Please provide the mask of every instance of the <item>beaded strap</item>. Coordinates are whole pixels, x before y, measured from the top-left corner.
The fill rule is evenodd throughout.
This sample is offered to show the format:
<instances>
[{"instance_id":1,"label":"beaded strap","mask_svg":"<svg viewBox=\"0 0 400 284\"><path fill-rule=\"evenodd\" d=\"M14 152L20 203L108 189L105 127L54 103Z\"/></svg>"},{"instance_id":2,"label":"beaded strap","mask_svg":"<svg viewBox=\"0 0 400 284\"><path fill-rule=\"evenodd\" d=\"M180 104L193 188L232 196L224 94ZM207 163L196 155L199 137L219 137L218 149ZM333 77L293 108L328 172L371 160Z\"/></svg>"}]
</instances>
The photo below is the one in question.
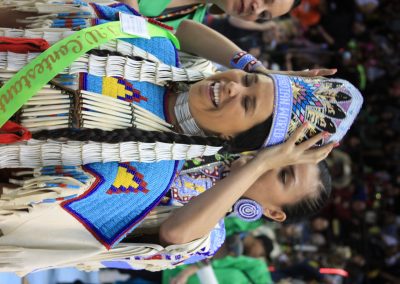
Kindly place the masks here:
<instances>
[{"instance_id":1,"label":"beaded strap","mask_svg":"<svg viewBox=\"0 0 400 284\"><path fill-rule=\"evenodd\" d=\"M262 63L259 61L252 55L244 51L239 51L241 52L236 53L230 62L232 68L239 69L246 71L247 72L253 72L257 67L262 66Z\"/></svg>"}]
</instances>

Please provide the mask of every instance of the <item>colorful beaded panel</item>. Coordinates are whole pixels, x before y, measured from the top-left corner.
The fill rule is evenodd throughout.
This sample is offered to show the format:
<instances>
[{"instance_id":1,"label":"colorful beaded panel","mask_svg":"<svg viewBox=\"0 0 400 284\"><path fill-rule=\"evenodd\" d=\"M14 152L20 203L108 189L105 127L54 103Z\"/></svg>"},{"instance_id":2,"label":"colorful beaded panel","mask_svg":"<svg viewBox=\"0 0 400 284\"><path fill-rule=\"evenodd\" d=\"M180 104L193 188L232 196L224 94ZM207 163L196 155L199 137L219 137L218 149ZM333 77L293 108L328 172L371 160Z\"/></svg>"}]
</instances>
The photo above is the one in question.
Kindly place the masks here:
<instances>
[{"instance_id":1,"label":"colorful beaded panel","mask_svg":"<svg viewBox=\"0 0 400 284\"><path fill-rule=\"evenodd\" d=\"M85 73L81 73L80 78L79 88L82 90L92 91L97 90L101 94L115 99L119 99L127 102L131 102L140 103L142 101L148 102L148 98L141 95L141 91L134 88L133 84L128 80L123 79L118 77L103 77L100 79L99 77ZM91 84L96 84L96 87L90 87Z\"/></svg>"},{"instance_id":2,"label":"colorful beaded panel","mask_svg":"<svg viewBox=\"0 0 400 284\"><path fill-rule=\"evenodd\" d=\"M79 89L109 96L127 101L131 100L147 110L149 110L163 119L165 119L164 108L164 97L166 92L166 88L147 82L136 82L119 78L107 77L100 77L81 72L79 80L80 84ZM174 46L168 39L162 38L153 38L150 40L139 38L126 40L125 41L138 47L143 49L157 57L161 61L170 65L177 66L177 52Z\"/></svg>"},{"instance_id":3,"label":"colorful beaded panel","mask_svg":"<svg viewBox=\"0 0 400 284\"><path fill-rule=\"evenodd\" d=\"M77 197L63 202L61 206L91 232L96 239L100 242L108 249L115 245L137 226L140 222L159 202L169 188L175 176L178 169L180 169L183 163L178 161L164 161L155 163L95 163L82 167L97 179L84 193ZM131 186L134 192L135 187L139 192L132 194L111 194L109 193L118 187L124 186L128 190ZM128 173L127 169L132 170L134 167L135 173ZM139 190L140 186L148 191ZM141 179L137 179L139 175Z\"/></svg>"},{"instance_id":4,"label":"colorful beaded panel","mask_svg":"<svg viewBox=\"0 0 400 284\"><path fill-rule=\"evenodd\" d=\"M263 146L268 146L281 143L285 140L302 124L307 121L310 127L301 140L307 139L324 130L332 136L322 140L322 145L332 141L340 141L346 133L360 110L363 102L363 99L359 91L347 81L339 79L298 77L272 74L271 77L273 78L275 87L275 96L273 118L273 123L269 135Z\"/></svg>"},{"instance_id":5,"label":"colorful beaded panel","mask_svg":"<svg viewBox=\"0 0 400 284\"><path fill-rule=\"evenodd\" d=\"M197 172L180 175L175 179L171 185L171 198L170 205L184 204L190 201L194 197L202 193L210 188L221 178L224 167L220 165L214 166L205 166Z\"/></svg>"}]
</instances>

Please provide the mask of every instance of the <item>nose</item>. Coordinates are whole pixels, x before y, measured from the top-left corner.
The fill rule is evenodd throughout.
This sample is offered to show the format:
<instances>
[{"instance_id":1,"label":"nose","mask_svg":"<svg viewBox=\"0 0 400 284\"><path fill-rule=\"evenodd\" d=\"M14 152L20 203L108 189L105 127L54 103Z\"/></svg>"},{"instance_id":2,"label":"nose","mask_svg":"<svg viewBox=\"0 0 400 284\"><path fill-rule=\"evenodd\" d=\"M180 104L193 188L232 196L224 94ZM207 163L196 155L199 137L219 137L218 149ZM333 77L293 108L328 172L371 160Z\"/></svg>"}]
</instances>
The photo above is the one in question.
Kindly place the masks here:
<instances>
[{"instance_id":1,"label":"nose","mask_svg":"<svg viewBox=\"0 0 400 284\"><path fill-rule=\"evenodd\" d=\"M253 15L257 15L262 14L260 13L264 10L264 6L263 1L253 1L251 4L251 12Z\"/></svg>"},{"instance_id":2,"label":"nose","mask_svg":"<svg viewBox=\"0 0 400 284\"><path fill-rule=\"evenodd\" d=\"M226 83L225 87L225 91L229 97L233 98L239 95L240 95L241 91L241 85L233 81L229 81L231 82Z\"/></svg>"}]
</instances>

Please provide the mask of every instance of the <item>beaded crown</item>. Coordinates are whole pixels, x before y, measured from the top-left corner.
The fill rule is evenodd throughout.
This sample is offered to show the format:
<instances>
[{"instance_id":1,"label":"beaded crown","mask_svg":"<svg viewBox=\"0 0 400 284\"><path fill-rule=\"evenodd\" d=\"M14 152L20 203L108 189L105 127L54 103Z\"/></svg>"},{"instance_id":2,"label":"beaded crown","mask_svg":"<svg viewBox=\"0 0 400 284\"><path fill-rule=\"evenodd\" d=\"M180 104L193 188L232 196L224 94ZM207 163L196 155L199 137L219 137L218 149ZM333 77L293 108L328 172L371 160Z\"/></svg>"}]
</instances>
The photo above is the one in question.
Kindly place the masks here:
<instances>
[{"instance_id":1,"label":"beaded crown","mask_svg":"<svg viewBox=\"0 0 400 284\"><path fill-rule=\"evenodd\" d=\"M345 80L320 77L311 78L271 74L270 76L274 82L274 106L272 126L263 146L263 148L284 142L302 123L309 122L309 128L301 139L302 140L309 138L320 132L325 131L331 135L323 139L321 145L334 141L338 141L342 139L354 121L361 108L363 101L362 95L352 84Z\"/></svg>"}]
</instances>

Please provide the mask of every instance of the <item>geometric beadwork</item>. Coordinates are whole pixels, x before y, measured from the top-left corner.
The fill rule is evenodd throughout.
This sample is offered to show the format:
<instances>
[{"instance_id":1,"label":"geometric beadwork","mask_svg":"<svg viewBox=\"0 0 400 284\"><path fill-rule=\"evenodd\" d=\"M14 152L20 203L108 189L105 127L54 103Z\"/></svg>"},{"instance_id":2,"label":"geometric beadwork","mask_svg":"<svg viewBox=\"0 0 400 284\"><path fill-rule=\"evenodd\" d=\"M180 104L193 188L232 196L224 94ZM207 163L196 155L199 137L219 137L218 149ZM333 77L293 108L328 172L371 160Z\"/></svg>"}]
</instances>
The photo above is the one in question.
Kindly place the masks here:
<instances>
[{"instance_id":1,"label":"geometric beadwork","mask_svg":"<svg viewBox=\"0 0 400 284\"><path fill-rule=\"evenodd\" d=\"M350 82L340 79L332 79L321 77L305 77L289 76L277 74L270 74L275 86L274 97L274 110L272 116L272 125L269 133L264 143L264 147L278 144L283 142L290 137L290 135L306 121L308 125L306 132L297 142L301 142L321 132L326 131L329 135L318 142L317 145L323 145L329 142L336 142L342 139L354 121L361 108L363 101L362 95Z\"/></svg>"},{"instance_id":2,"label":"geometric beadwork","mask_svg":"<svg viewBox=\"0 0 400 284\"><path fill-rule=\"evenodd\" d=\"M292 104L292 121L287 136L288 137L301 124L308 120L309 124L309 128L306 137L308 138L322 131L326 131L331 134L335 133L342 120L346 117L346 106L347 102L351 101L351 97L343 92L342 91L343 85L338 82L334 82L327 80L317 80L310 78L290 77L292 88L293 99Z\"/></svg>"},{"instance_id":3,"label":"geometric beadwork","mask_svg":"<svg viewBox=\"0 0 400 284\"><path fill-rule=\"evenodd\" d=\"M147 101L146 97L142 96L140 91L134 88L132 84L128 81L122 78L114 77L103 77L102 90L103 95L118 99L129 102L133 102L140 103L140 101Z\"/></svg>"},{"instance_id":4,"label":"geometric beadwork","mask_svg":"<svg viewBox=\"0 0 400 284\"><path fill-rule=\"evenodd\" d=\"M129 163L119 163L118 173L114 182L111 186L107 191L107 194L133 193L137 193L141 192L146 194L150 191L146 187L147 183L143 180L144 176L136 170L136 168L129 165Z\"/></svg>"},{"instance_id":5,"label":"geometric beadwork","mask_svg":"<svg viewBox=\"0 0 400 284\"><path fill-rule=\"evenodd\" d=\"M219 181L222 171L223 167L219 166L206 166L202 169L200 169L196 172L179 175L173 182L170 187L171 191L172 203L186 204L193 198L204 192L215 184L218 179Z\"/></svg>"}]
</instances>

